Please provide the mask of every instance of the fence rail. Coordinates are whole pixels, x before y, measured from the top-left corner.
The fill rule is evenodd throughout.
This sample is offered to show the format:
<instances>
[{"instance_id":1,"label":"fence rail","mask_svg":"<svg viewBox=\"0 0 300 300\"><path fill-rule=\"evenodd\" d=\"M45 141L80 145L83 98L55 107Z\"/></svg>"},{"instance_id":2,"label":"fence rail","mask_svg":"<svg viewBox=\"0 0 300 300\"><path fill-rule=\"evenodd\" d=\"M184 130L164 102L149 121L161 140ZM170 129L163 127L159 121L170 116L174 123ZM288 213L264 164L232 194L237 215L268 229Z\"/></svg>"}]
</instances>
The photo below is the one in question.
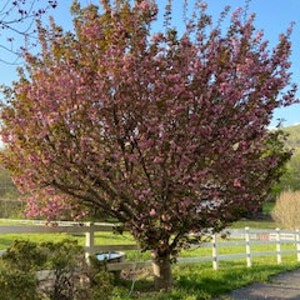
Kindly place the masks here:
<instances>
[{"instance_id":1,"label":"fence rail","mask_svg":"<svg viewBox=\"0 0 300 300\"><path fill-rule=\"evenodd\" d=\"M276 230L259 230L246 227L244 230L237 229L229 230L229 240L222 240L219 235L211 235L211 241L198 245L191 245L191 247L211 248L211 255L198 257L178 257L178 264L185 263L212 262L213 269L217 270L221 261L240 259L245 259L245 262L248 267L252 266L254 257L275 256L278 264L282 263L283 255L294 254L298 262L300 262L300 233L298 230L294 231L283 231L277 228ZM36 222L30 221L28 222L13 220L20 225L4 226L0 226L0 235L11 234L34 233L69 233L73 234L80 233L85 233L85 245L86 257L101 252L135 250L140 250L136 244L114 245L95 245L95 233L100 232L112 232L116 226L115 224L97 223L60 222L53 226L46 226L45 222ZM108 270L115 271L130 268L136 268L151 264L150 260L137 262L127 261L112 264L108 264ZM220 250L225 247L240 247L244 247L244 251L239 253L219 254ZM254 245L272 245L272 250L268 251L261 251L253 250ZM292 244L291 249L284 250L282 244ZM5 250L0 250L1 255Z\"/></svg>"}]
</instances>

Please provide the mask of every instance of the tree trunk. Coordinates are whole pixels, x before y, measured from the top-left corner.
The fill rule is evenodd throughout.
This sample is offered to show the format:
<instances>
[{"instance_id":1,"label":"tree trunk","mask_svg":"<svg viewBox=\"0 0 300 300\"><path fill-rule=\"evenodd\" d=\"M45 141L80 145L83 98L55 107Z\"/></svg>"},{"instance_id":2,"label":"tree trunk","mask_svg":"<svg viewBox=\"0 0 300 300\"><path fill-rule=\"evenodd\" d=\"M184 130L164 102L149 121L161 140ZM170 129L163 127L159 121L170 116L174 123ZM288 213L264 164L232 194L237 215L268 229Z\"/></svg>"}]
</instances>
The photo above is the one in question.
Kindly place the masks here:
<instances>
[{"instance_id":1,"label":"tree trunk","mask_svg":"<svg viewBox=\"0 0 300 300\"><path fill-rule=\"evenodd\" d=\"M158 255L152 253L152 264L153 268L154 276L155 289L160 291L161 290L167 291L171 289L173 280L171 266L170 259L170 255L162 256L156 256Z\"/></svg>"}]
</instances>

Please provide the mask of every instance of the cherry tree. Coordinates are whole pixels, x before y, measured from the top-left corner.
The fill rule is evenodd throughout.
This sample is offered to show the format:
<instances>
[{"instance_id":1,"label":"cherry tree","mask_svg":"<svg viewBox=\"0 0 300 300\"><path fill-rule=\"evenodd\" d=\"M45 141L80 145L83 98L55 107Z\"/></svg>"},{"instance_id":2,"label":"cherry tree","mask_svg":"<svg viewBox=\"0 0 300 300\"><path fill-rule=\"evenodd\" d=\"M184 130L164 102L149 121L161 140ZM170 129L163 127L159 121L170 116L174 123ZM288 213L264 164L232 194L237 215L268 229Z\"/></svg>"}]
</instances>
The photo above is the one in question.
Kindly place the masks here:
<instances>
[{"instance_id":1,"label":"cherry tree","mask_svg":"<svg viewBox=\"0 0 300 300\"><path fill-rule=\"evenodd\" d=\"M32 216L45 216L50 219L65 215L79 216L96 206L125 224L144 251L150 250L152 254L156 288L169 289L172 284L171 260L188 244L191 233L196 233L200 240L207 232L219 232L246 212L255 212L260 206L271 186L280 175L281 166L290 158L290 152L285 149L279 132L270 132L268 128L274 108L294 104L296 87L289 81L290 29L280 36L277 46L270 50L262 31L255 31L253 14L246 20L241 9L232 14L229 27L223 33L218 23L215 27L204 3L198 3L192 17L185 20L185 30L180 34L170 25L171 9L167 10L164 30L154 33L150 27L157 18L158 8L154 1L116 1L101 0L101 11L94 4L82 9L76 1L72 7L74 18L74 32L65 32L52 21L50 29L39 27L39 39L42 50L39 55L25 54L26 66L11 89L6 89L6 102L2 103L1 116L2 123L1 134L7 150L2 154L2 162L11 172L17 185L27 201L27 215Z\"/></svg>"},{"instance_id":2,"label":"cherry tree","mask_svg":"<svg viewBox=\"0 0 300 300\"><path fill-rule=\"evenodd\" d=\"M7 0L0 3L0 36L3 40L2 44L0 44L1 56L0 61L9 64L16 64L21 55L22 52L20 48L25 47L32 47L35 43L35 21L39 19L51 9L55 8L57 5L57 0L51 0L43 1L35 0ZM20 37L24 38L21 44L20 42Z\"/></svg>"}]
</instances>

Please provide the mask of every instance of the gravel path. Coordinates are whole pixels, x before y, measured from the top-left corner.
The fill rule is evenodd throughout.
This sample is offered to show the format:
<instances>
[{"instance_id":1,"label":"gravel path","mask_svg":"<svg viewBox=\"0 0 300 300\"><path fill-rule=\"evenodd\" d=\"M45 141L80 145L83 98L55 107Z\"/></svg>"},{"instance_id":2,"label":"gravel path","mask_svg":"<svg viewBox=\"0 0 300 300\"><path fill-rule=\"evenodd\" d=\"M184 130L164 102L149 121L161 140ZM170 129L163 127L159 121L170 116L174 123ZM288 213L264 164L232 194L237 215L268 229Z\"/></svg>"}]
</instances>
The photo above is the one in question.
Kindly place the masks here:
<instances>
[{"instance_id":1,"label":"gravel path","mask_svg":"<svg viewBox=\"0 0 300 300\"><path fill-rule=\"evenodd\" d=\"M285 299L300 300L300 269L288 272L275 276L267 283L258 283L251 285L247 287L236 290L229 294L223 297L214 300L219 300L223 299L230 300L263 300L261 299L278 300Z\"/></svg>"}]
</instances>

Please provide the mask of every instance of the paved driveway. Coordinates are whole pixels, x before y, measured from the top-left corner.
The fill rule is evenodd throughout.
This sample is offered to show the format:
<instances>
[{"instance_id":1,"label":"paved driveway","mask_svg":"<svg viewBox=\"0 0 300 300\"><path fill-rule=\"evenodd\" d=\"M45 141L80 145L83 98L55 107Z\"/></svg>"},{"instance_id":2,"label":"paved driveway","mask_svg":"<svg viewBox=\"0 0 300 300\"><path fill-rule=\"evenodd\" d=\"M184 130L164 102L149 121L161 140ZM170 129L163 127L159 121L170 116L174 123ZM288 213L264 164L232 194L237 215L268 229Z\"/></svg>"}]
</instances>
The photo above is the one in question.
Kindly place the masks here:
<instances>
[{"instance_id":1,"label":"paved driveway","mask_svg":"<svg viewBox=\"0 0 300 300\"><path fill-rule=\"evenodd\" d=\"M239 289L234 291L228 295L217 299L244 300L263 300L261 299L278 300L285 299L300 300L300 270L292 271L278 275L272 278L270 282L266 283L257 283L244 288Z\"/></svg>"}]
</instances>

